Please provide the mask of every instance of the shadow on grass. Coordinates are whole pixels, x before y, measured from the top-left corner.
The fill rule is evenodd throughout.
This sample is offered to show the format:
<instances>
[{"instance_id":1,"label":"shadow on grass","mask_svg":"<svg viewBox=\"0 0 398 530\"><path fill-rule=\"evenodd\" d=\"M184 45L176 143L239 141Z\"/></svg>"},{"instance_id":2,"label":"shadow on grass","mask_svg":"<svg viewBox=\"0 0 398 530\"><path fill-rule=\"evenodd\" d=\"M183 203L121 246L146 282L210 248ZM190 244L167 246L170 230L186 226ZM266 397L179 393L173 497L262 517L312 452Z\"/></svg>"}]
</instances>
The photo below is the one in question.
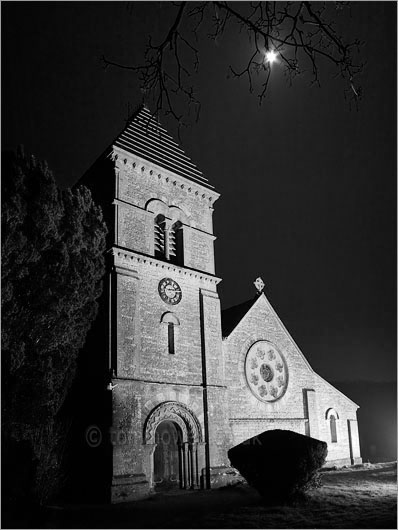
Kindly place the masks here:
<instances>
[{"instance_id":1,"label":"shadow on grass","mask_svg":"<svg viewBox=\"0 0 398 530\"><path fill-rule=\"evenodd\" d=\"M181 494L162 494L140 501L115 505L94 505L78 506L66 505L55 507L49 507L33 520L26 521L20 520L10 527L73 528L370 528L396 528L396 464L389 463L368 467L342 469L323 473L323 487L312 491L304 497L293 499L289 503L269 505L251 488L244 484L208 491L187 491Z\"/></svg>"}]
</instances>

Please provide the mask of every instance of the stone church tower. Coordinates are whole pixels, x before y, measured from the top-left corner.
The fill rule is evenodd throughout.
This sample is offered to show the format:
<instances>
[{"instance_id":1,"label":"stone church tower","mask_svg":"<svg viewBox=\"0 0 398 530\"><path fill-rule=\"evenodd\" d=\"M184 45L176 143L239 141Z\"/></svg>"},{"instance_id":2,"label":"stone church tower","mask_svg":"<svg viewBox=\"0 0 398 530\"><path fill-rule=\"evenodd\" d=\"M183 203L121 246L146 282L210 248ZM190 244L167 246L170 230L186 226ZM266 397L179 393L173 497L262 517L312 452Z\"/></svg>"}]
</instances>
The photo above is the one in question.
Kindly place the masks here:
<instances>
[{"instance_id":1,"label":"stone church tower","mask_svg":"<svg viewBox=\"0 0 398 530\"><path fill-rule=\"evenodd\" d=\"M219 195L163 128L153 121L148 110L142 106L107 153L97 162L81 181L89 186L102 205L111 231L109 252L112 256L109 286L109 365L112 375L112 392L113 466L112 499L136 497L156 487L157 483L179 482L182 487L207 487L212 481L210 466L219 467L228 464L225 447L229 447L228 426L221 404L225 402L224 368L221 335L220 310L214 261L213 206ZM100 197L95 188L104 187L103 179L110 179ZM174 446L172 451L163 451L166 445ZM164 444L157 443L157 437L163 439Z\"/></svg>"},{"instance_id":2,"label":"stone church tower","mask_svg":"<svg viewBox=\"0 0 398 530\"><path fill-rule=\"evenodd\" d=\"M102 313L98 358L108 379L104 379L103 390L110 399L109 426L111 443L107 458L112 502L138 498L164 487L199 488L221 485L234 475L227 456L228 449L246 438L269 428L287 428L326 440L331 416L335 422L344 417L353 432L350 446L348 429L340 427L340 445L334 447L333 460L351 463L359 459L358 432L356 428L356 405L316 375L291 339L261 291L255 299L224 313L223 326L217 286L220 281L215 275L212 213L219 194L145 107L141 106L109 148L79 182L91 188L95 200L101 204L108 227L108 271Z\"/></svg>"}]
</instances>

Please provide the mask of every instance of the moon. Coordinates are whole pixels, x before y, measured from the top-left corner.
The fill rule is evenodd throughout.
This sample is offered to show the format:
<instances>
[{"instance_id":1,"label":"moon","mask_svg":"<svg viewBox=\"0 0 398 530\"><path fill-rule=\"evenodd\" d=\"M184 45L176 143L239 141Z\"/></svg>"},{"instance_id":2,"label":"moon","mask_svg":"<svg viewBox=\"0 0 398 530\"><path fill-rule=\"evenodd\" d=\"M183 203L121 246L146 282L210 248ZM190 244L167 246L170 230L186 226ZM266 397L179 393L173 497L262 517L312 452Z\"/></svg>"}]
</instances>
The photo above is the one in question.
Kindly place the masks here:
<instances>
[{"instance_id":1,"label":"moon","mask_svg":"<svg viewBox=\"0 0 398 530\"><path fill-rule=\"evenodd\" d=\"M266 52L265 56L266 60L270 65L276 61L278 53L274 50L270 50Z\"/></svg>"}]
</instances>

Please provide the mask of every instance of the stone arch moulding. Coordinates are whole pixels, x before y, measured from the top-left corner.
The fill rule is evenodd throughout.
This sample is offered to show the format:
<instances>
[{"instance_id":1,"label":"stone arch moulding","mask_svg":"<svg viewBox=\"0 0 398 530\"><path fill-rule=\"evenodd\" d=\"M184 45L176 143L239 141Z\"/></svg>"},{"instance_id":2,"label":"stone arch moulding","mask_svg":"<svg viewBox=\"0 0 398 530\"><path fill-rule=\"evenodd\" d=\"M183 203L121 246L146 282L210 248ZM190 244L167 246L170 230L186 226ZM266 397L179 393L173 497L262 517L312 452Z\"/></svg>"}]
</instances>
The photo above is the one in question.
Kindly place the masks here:
<instances>
[{"instance_id":1,"label":"stone arch moulding","mask_svg":"<svg viewBox=\"0 0 398 530\"><path fill-rule=\"evenodd\" d=\"M161 214L172 221L173 223L179 221L184 225L190 226L190 222L189 215L179 207L174 205L170 206L163 201L154 197L153 199L148 200L145 206L145 210L152 213L156 216L156 215Z\"/></svg>"},{"instance_id":2,"label":"stone arch moulding","mask_svg":"<svg viewBox=\"0 0 398 530\"><path fill-rule=\"evenodd\" d=\"M189 217L187 213L183 211L180 207L173 205L169 207L170 217L171 218L173 222L179 221L183 224L188 225L190 225Z\"/></svg>"},{"instance_id":3,"label":"stone arch moulding","mask_svg":"<svg viewBox=\"0 0 398 530\"><path fill-rule=\"evenodd\" d=\"M169 401L160 404L152 410L147 419L144 426L144 444L155 444L155 435L156 429L160 422L167 420L174 421L181 429L183 438L183 442L202 442L203 440L201 427L199 421L191 410L183 404L177 402Z\"/></svg>"},{"instance_id":4,"label":"stone arch moulding","mask_svg":"<svg viewBox=\"0 0 398 530\"><path fill-rule=\"evenodd\" d=\"M178 326L180 325L180 321L179 320L175 314L171 312L165 312L162 316L160 322L163 323L171 323Z\"/></svg>"},{"instance_id":5,"label":"stone arch moulding","mask_svg":"<svg viewBox=\"0 0 398 530\"><path fill-rule=\"evenodd\" d=\"M169 209L168 205L159 199L151 199L146 203L145 208L146 210L156 215L161 214L162 214L166 217L169 217Z\"/></svg>"},{"instance_id":6,"label":"stone arch moulding","mask_svg":"<svg viewBox=\"0 0 398 530\"><path fill-rule=\"evenodd\" d=\"M330 409L327 409L325 417L326 420L329 420L331 416L333 416L337 419L339 419L339 416L337 412L332 408L328 408Z\"/></svg>"}]
</instances>

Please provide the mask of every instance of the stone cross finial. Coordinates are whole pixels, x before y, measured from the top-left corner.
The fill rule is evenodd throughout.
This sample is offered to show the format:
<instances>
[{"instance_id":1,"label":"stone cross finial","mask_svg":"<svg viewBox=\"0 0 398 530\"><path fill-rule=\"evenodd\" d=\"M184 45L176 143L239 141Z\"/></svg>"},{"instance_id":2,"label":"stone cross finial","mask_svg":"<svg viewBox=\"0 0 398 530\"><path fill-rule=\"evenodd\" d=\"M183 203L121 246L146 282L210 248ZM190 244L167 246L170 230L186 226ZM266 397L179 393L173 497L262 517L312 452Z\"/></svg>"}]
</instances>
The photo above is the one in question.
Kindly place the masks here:
<instances>
[{"instance_id":1,"label":"stone cross finial","mask_svg":"<svg viewBox=\"0 0 398 530\"><path fill-rule=\"evenodd\" d=\"M261 277L259 277L253 282L258 292L260 295L263 290L265 285Z\"/></svg>"}]
</instances>

